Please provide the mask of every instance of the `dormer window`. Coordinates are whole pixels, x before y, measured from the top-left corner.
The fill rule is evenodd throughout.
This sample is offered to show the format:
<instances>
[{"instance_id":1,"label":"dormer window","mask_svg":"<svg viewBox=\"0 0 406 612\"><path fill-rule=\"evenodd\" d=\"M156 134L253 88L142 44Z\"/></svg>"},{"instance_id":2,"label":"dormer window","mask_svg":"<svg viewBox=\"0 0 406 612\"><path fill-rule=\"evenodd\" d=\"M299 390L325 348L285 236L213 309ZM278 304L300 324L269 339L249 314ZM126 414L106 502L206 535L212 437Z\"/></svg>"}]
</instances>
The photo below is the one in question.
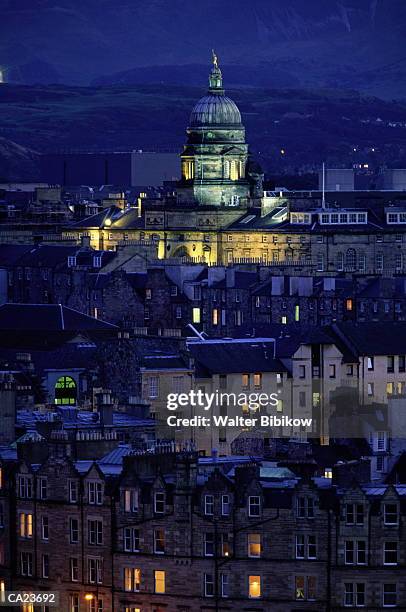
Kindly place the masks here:
<instances>
[{"instance_id":1,"label":"dormer window","mask_svg":"<svg viewBox=\"0 0 406 612\"><path fill-rule=\"evenodd\" d=\"M24 499L31 499L32 497L32 478L29 476L20 476L19 479L19 497Z\"/></svg>"},{"instance_id":2,"label":"dormer window","mask_svg":"<svg viewBox=\"0 0 406 612\"><path fill-rule=\"evenodd\" d=\"M209 494L206 494L204 498L204 511L205 515L209 515L209 516L214 514L214 496Z\"/></svg>"},{"instance_id":3,"label":"dormer window","mask_svg":"<svg viewBox=\"0 0 406 612\"><path fill-rule=\"evenodd\" d=\"M154 497L154 512L158 514L161 514L165 512L165 493L163 492L155 492Z\"/></svg>"},{"instance_id":4,"label":"dormer window","mask_svg":"<svg viewBox=\"0 0 406 612\"><path fill-rule=\"evenodd\" d=\"M261 501L259 496L249 496L248 501L248 515L251 517L258 517L260 516L261 506Z\"/></svg>"},{"instance_id":5,"label":"dormer window","mask_svg":"<svg viewBox=\"0 0 406 612\"><path fill-rule=\"evenodd\" d=\"M296 513L298 518L314 518L314 498L307 496L299 496L297 499Z\"/></svg>"},{"instance_id":6,"label":"dormer window","mask_svg":"<svg viewBox=\"0 0 406 612\"><path fill-rule=\"evenodd\" d=\"M393 526L398 525L398 507L396 503L385 503L383 504L384 516L384 524L389 526Z\"/></svg>"},{"instance_id":7,"label":"dormer window","mask_svg":"<svg viewBox=\"0 0 406 612\"><path fill-rule=\"evenodd\" d=\"M125 512L135 512L138 510L139 502L138 490L134 489L126 489L124 492L124 508Z\"/></svg>"},{"instance_id":8,"label":"dormer window","mask_svg":"<svg viewBox=\"0 0 406 612\"><path fill-rule=\"evenodd\" d=\"M88 503L94 505L102 505L103 501L103 490L102 483L93 481L88 483Z\"/></svg>"}]
</instances>

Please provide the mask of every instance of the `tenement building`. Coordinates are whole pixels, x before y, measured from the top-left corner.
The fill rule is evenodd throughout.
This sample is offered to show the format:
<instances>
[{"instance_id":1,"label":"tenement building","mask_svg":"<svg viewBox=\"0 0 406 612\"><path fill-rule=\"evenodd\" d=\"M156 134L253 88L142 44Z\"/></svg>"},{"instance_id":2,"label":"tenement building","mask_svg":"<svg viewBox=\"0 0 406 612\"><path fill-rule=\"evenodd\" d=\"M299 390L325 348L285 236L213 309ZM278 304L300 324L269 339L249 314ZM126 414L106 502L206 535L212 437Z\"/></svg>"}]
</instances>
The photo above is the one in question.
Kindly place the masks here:
<instances>
[{"instance_id":1,"label":"tenement building","mask_svg":"<svg viewBox=\"0 0 406 612\"><path fill-rule=\"evenodd\" d=\"M10 548L1 557L0 577L2 589L57 590L60 595L59 609L68 612L88 611L97 612L194 612L198 610L282 612L293 609L310 611L400 608L406 606L404 524L405 484L370 486L368 461L339 462L326 476L316 476L313 463L291 461L286 465L240 457L200 459L194 451L135 453L123 446L96 463L52 458L41 465L15 460L13 469L2 467L1 498L4 524L14 536L10 547L2 530L2 544Z\"/></svg>"}]
</instances>

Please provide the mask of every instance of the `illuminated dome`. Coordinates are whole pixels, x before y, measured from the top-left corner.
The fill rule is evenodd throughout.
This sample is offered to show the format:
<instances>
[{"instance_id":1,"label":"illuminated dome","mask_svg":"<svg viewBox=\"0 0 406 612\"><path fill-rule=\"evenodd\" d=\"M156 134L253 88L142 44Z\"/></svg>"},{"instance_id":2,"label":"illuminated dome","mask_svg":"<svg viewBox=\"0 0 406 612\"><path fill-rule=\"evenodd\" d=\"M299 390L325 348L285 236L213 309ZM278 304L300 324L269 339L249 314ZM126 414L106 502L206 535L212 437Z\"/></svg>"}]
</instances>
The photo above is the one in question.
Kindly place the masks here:
<instances>
[{"instance_id":1,"label":"illuminated dome","mask_svg":"<svg viewBox=\"0 0 406 612\"><path fill-rule=\"evenodd\" d=\"M192 127L211 125L241 125L241 114L235 102L223 94L210 94L203 97L197 102L192 111L189 125Z\"/></svg>"},{"instance_id":2,"label":"illuminated dome","mask_svg":"<svg viewBox=\"0 0 406 612\"><path fill-rule=\"evenodd\" d=\"M225 95L222 83L222 75L217 63L217 58L214 53L214 64L209 79L209 89L208 94L201 98L195 105L191 113L189 127L212 126L241 126L241 114L235 102Z\"/></svg>"}]
</instances>

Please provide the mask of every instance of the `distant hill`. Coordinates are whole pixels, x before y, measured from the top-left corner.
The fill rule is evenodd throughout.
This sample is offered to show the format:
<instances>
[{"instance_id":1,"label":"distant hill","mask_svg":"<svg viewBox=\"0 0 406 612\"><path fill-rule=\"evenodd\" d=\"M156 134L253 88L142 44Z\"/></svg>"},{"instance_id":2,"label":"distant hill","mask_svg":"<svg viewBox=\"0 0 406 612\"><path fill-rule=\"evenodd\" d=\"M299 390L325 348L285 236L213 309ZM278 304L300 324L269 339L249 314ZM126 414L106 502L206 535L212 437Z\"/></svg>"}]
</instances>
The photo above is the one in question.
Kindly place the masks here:
<instances>
[{"instance_id":1,"label":"distant hill","mask_svg":"<svg viewBox=\"0 0 406 612\"><path fill-rule=\"evenodd\" d=\"M19 83L66 83L87 84L95 79L104 79L98 82L154 83L158 82L179 83L179 66L207 65L212 46L218 51L222 65L243 69L239 85L261 80L263 86L324 87L353 88L385 98L406 98L406 2L402 0L252 0L207 0L199 3L182 0L58 0L0 0L0 66L5 68L6 80ZM186 72L184 84L192 84Z\"/></svg>"},{"instance_id":2,"label":"distant hill","mask_svg":"<svg viewBox=\"0 0 406 612\"><path fill-rule=\"evenodd\" d=\"M133 85L81 87L60 85L48 86L26 86L2 84L0 88L0 134L10 142L0 160L0 168L10 167L14 143L21 145L23 149L15 151L15 165L25 169L28 162L36 159L33 151L80 150L130 150L135 149L180 151L185 141L185 132L193 105L205 91L206 86ZM263 89L246 87L226 90L240 107L247 134L247 141L267 172L281 172L312 171L324 161L332 165L349 165L355 162L376 165L384 162L396 167L406 167L406 103L385 101L353 91L345 91L334 89Z\"/></svg>"},{"instance_id":3,"label":"distant hill","mask_svg":"<svg viewBox=\"0 0 406 612\"><path fill-rule=\"evenodd\" d=\"M27 181L39 179L39 155L35 152L29 149L4 138L0 137L0 182L7 181L12 181L25 180Z\"/></svg>"}]
</instances>

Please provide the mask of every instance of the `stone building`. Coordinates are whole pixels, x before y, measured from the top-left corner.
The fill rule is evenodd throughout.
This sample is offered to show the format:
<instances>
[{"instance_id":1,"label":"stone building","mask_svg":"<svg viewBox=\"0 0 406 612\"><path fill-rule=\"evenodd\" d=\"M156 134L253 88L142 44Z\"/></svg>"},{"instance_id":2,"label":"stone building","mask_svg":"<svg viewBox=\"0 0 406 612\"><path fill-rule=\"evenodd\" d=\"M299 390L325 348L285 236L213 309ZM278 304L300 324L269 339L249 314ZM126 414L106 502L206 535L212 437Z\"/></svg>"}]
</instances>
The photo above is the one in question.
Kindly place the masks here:
<instances>
[{"instance_id":1,"label":"stone building","mask_svg":"<svg viewBox=\"0 0 406 612\"><path fill-rule=\"evenodd\" d=\"M406 604L403 530L405 484L370 486L368 464L364 461L338 462L327 476L318 476L313 462L291 460L289 464L251 461L247 458L212 458L209 464L190 451L135 454L123 448L114 460L111 455L97 463L53 459L39 466L16 461L13 472L4 472L0 504L9 496L10 504L3 507L7 523L15 534L15 541L0 567L0 578L5 588L59 590L60 609L69 612L80 610L132 612L136 610L191 612L210 609L261 612L296 610L321 611L365 608L376 611L390 607L403 608Z\"/></svg>"}]
</instances>

